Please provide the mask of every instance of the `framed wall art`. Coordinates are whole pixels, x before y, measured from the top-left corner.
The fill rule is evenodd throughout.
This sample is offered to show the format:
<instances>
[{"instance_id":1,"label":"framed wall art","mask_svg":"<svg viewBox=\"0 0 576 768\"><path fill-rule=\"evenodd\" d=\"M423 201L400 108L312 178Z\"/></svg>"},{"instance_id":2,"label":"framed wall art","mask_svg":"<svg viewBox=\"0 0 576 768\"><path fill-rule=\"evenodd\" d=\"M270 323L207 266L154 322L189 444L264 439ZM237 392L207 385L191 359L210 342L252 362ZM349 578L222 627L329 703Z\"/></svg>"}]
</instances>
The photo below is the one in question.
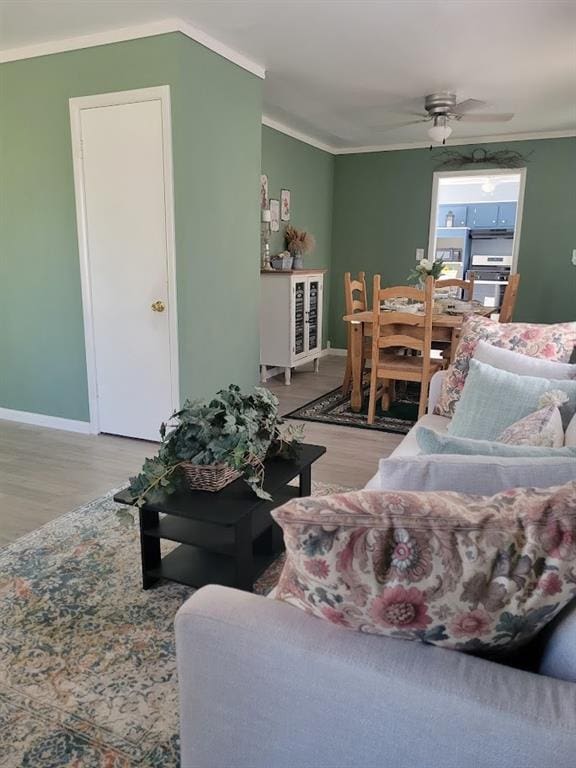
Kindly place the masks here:
<instances>
[{"instance_id":1,"label":"framed wall art","mask_svg":"<svg viewBox=\"0 0 576 768\"><path fill-rule=\"evenodd\" d=\"M260 208L263 210L268 208L268 179L267 175L263 174L260 177Z\"/></svg>"},{"instance_id":2,"label":"framed wall art","mask_svg":"<svg viewBox=\"0 0 576 768\"><path fill-rule=\"evenodd\" d=\"M281 192L280 202L281 218L282 221L290 221L290 217L291 195L290 190L282 189Z\"/></svg>"},{"instance_id":3,"label":"framed wall art","mask_svg":"<svg viewBox=\"0 0 576 768\"><path fill-rule=\"evenodd\" d=\"M275 199L270 199L269 203L270 217L270 228L272 232L278 232L280 229L280 204L279 200Z\"/></svg>"}]
</instances>

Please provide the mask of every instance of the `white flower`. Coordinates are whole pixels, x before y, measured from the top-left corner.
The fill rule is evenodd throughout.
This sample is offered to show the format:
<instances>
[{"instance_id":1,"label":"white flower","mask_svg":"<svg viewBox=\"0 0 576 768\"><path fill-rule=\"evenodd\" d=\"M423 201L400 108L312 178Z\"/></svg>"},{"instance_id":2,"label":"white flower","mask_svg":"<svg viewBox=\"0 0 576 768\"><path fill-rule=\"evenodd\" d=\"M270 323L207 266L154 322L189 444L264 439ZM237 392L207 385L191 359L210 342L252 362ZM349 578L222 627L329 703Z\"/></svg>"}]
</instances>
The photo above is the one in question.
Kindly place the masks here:
<instances>
[{"instance_id":1,"label":"white flower","mask_svg":"<svg viewBox=\"0 0 576 768\"><path fill-rule=\"evenodd\" d=\"M420 262L420 268L424 269L425 270L429 270L432 268L432 264L429 260L424 258Z\"/></svg>"}]
</instances>

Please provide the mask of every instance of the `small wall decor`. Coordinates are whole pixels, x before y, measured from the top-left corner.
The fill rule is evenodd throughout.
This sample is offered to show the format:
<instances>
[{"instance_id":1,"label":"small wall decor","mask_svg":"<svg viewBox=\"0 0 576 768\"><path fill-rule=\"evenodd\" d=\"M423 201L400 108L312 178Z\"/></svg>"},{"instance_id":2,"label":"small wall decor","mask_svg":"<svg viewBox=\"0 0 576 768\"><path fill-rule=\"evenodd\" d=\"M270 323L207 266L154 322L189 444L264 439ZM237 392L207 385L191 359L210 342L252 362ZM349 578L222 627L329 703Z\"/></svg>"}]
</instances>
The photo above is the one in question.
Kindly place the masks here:
<instances>
[{"instance_id":1,"label":"small wall decor","mask_svg":"<svg viewBox=\"0 0 576 768\"><path fill-rule=\"evenodd\" d=\"M269 203L270 217L270 228L272 232L278 232L280 229L280 204L279 200L275 199L270 199Z\"/></svg>"},{"instance_id":2,"label":"small wall decor","mask_svg":"<svg viewBox=\"0 0 576 768\"><path fill-rule=\"evenodd\" d=\"M260 177L260 208L263 210L268 208L268 178L266 174L262 174Z\"/></svg>"},{"instance_id":3,"label":"small wall decor","mask_svg":"<svg viewBox=\"0 0 576 768\"><path fill-rule=\"evenodd\" d=\"M282 189L281 192L280 204L281 210L281 221L290 221L290 206L291 204L290 199L291 195L290 190Z\"/></svg>"},{"instance_id":4,"label":"small wall decor","mask_svg":"<svg viewBox=\"0 0 576 768\"><path fill-rule=\"evenodd\" d=\"M505 149L492 152L482 147L477 147L467 152L459 152L455 150L442 150L439 155L444 159L436 166L436 170L445 169L443 170L456 169L471 165L487 165L492 167L509 168L517 168L522 167L528 162L532 152L527 155L523 155L516 151Z\"/></svg>"}]
</instances>

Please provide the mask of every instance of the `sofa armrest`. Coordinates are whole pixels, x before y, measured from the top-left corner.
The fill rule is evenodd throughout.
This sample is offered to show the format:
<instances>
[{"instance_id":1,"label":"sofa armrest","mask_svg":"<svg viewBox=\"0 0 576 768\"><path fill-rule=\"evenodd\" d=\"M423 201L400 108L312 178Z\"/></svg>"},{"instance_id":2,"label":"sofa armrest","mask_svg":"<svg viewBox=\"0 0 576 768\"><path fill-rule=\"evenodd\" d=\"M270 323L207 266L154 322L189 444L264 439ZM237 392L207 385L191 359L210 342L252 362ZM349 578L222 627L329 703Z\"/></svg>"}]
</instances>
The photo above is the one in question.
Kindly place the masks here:
<instances>
[{"instance_id":1,"label":"sofa armrest","mask_svg":"<svg viewBox=\"0 0 576 768\"><path fill-rule=\"evenodd\" d=\"M435 766L446 768L501 768L505 766L573 768L576 751L576 685L523 672L452 651L348 631L308 615L287 604L227 588L212 586L201 589L182 606L175 620L181 707L182 768L357 768Z\"/></svg>"},{"instance_id":2,"label":"sofa armrest","mask_svg":"<svg viewBox=\"0 0 576 768\"><path fill-rule=\"evenodd\" d=\"M432 414L440 398L441 390L444 377L446 372L444 371L437 371L432 377L430 381L428 408L428 413Z\"/></svg>"}]
</instances>

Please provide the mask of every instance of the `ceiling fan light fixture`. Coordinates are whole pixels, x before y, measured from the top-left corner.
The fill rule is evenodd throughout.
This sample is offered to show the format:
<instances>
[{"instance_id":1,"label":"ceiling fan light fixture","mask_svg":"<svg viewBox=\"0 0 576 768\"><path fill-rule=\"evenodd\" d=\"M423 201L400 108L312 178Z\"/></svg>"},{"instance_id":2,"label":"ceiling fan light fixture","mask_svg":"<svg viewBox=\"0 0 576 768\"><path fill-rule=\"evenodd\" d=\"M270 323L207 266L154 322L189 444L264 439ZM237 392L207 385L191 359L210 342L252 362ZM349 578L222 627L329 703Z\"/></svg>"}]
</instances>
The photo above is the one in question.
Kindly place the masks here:
<instances>
[{"instance_id":1,"label":"ceiling fan light fixture","mask_svg":"<svg viewBox=\"0 0 576 768\"><path fill-rule=\"evenodd\" d=\"M436 117L432 126L428 131L429 138L438 143L444 143L451 134L452 133L452 129L447 123L446 117Z\"/></svg>"}]
</instances>

